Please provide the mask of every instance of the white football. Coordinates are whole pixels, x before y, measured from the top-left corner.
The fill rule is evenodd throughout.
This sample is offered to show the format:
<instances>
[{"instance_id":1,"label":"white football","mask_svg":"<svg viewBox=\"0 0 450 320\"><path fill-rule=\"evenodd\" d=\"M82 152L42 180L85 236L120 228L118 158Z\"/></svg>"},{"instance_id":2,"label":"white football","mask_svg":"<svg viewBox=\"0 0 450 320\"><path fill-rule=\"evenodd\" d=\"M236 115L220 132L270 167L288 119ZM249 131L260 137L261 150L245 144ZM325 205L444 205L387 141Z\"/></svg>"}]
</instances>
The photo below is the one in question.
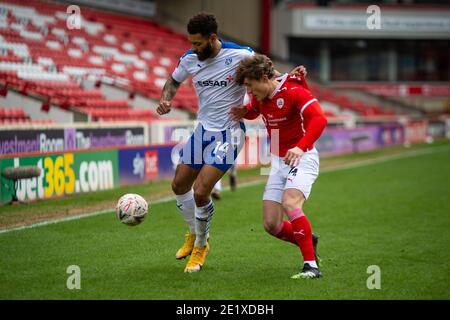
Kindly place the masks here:
<instances>
[{"instance_id":1,"label":"white football","mask_svg":"<svg viewBox=\"0 0 450 320\"><path fill-rule=\"evenodd\" d=\"M140 224L146 218L148 211L148 205L145 199L141 196L137 194L133 194L129 193L122 196L118 201L116 208L116 214L118 219L123 223L130 226L134 226Z\"/></svg>"}]
</instances>

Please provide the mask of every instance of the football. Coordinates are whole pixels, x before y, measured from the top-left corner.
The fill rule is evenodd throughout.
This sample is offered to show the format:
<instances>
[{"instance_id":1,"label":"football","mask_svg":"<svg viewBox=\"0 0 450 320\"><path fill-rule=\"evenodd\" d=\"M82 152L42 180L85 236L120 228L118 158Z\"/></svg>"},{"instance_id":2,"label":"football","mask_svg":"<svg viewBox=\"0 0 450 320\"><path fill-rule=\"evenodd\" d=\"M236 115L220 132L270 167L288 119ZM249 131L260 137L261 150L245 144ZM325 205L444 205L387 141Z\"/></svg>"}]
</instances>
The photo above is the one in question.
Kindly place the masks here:
<instances>
[{"instance_id":1,"label":"football","mask_svg":"<svg viewBox=\"0 0 450 320\"><path fill-rule=\"evenodd\" d=\"M130 226L135 226L141 223L146 218L148 211L148 205L146 200L142 196L135 194L130 193L122 196L118 201L116 208L116 214L118 219L123 223Z\"/></svg>"}]
</instances>

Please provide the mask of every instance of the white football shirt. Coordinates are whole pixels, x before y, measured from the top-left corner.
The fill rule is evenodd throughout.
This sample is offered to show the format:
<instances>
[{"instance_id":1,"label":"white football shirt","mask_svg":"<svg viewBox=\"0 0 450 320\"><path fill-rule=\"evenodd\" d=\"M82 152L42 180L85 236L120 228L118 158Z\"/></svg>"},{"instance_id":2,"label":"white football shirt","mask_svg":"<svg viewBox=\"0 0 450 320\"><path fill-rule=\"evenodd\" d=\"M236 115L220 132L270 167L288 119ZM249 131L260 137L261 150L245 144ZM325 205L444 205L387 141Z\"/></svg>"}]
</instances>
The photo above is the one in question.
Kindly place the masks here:
<instances>
[{"instance_id":1,"label":"white football shirt","mask_svg":"<svg viewBox=\"0 0 450 320\"><path fill-rule=\"evenodd\" d=\"M178 65L172 74L172 78L176 81L180 83L184 81L191 75L198 99L199 103L198 119L205 129L211 131L222 131L235 126L237 122L230 120L229 110L234 106L242 105L246 91L245 86L240 86L235 81L236 69L241 60L249 56L254 56L252 48L240 46L234 43L222 41L222 47L216 57L200 61L195 53L191 49L181 57Z\"/></svg>"}]
</instances>

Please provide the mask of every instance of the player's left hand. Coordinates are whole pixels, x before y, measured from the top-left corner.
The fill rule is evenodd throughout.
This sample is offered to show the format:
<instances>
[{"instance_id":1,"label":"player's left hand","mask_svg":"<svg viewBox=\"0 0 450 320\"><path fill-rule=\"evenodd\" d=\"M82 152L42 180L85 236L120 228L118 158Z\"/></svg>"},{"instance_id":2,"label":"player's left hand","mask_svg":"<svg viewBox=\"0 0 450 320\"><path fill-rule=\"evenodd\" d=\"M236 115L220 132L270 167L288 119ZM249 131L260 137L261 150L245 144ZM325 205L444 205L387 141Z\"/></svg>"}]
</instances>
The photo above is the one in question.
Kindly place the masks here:
<instances>
[{"instance_id":1,"label":"player's left hand","mask_svg":"<svg viewBox=\"0 0 450 320\"><path fill-rule=\"evenodd\" d=\"M307 72L306 68L302 65L294 68L289 74L290 75L296 75L306 77L307 73Z\"/></svg>"},{"instance_id":2,"label":"player's left hand","mask_svg":"<svg viewBox=\"0 0 450 320\"><path fill-rule=\"evenodd\" d=\"M299 147L296 147L289 149L286 154L284 160L285 164L290 166L292 167L296 167L299 163L300 159L304 152L304 151L299 148Z\"/></svg>"},{"instance_id":3,"label":"player's left hand","mask_svg":"<svg viewBox=\"0 0 450 320\"><path fill-rule=\"evenodd\" d=\"M234 121L238 121L242 119L246 115L248 111L246 107L244 106L235 106L231 108L229 113L232 120Z\"/></svg>"}]
</instances>

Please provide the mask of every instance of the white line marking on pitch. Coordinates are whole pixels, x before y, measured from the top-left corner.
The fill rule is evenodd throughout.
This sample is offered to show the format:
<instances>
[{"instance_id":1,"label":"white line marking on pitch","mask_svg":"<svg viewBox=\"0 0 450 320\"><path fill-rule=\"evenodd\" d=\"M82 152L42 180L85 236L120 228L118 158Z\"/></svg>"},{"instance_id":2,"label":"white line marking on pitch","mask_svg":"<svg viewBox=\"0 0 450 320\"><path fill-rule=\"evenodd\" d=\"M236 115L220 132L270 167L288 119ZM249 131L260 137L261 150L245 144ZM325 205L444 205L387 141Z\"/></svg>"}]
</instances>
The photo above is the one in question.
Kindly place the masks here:
<instances>
[{"instance_id":1,"label":"white line marking on pitch","mask_svg":"<svg viewBox=\"0 0 450 320\"><path fill-rule=\"evenodd\" d=\"M385 162L400 159L413 157L428 154L441 152L450 149L449 145L448 146L435 147L427 149L408 152L400 154L381 157L376 159L362 160L357 162L321 169L322 173L351 169ZM0 234L8 233L13 231L17 231L54 224L86 218L108 213L114 212L114 208L105 210L82 214L59 219L52 220L24 226L8 229L0 230ZM245 188L261 184L267 182L264 180L255 181L239 184L239 188ZM165 203L176 199L174 196L169 196L150 202L153 204ZM223 190L228 191L230 187L224 187Z\"/></svg>"}]
</instances>

